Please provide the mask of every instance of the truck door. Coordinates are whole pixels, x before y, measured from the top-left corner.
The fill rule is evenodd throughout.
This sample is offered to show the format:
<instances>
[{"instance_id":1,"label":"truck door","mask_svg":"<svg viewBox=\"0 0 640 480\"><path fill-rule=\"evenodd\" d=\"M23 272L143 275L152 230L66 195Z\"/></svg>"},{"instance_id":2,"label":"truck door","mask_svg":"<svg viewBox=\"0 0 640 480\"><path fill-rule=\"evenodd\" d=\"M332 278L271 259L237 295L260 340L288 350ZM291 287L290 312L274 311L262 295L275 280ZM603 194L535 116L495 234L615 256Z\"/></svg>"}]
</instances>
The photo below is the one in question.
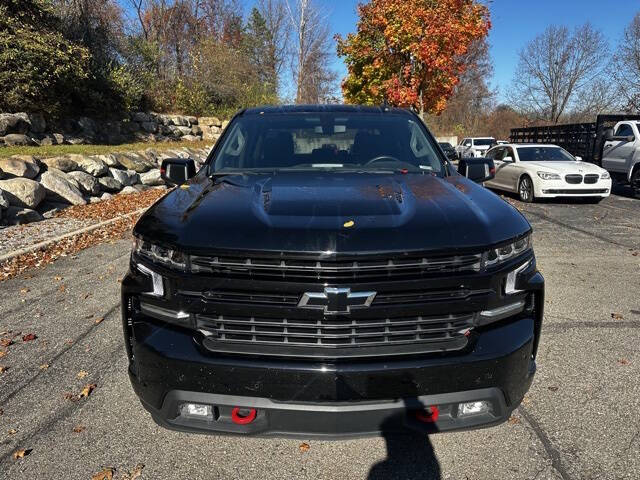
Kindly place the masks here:
<instances>
[{"instance_id":1,"label":"truck door","mask_svg":"<svg viewBox=\"0 0 640 480\"><path fill-rule=\"evenodd\" d=\"M606 141L603 147L602 167L611 172L622 173L626 173L635 151L635 140L638 139L638 131L629 123L621 123L614 129L614 135L615 139ZM633 137L632 142L618 137Z\"/></svg>"}]
</instances>

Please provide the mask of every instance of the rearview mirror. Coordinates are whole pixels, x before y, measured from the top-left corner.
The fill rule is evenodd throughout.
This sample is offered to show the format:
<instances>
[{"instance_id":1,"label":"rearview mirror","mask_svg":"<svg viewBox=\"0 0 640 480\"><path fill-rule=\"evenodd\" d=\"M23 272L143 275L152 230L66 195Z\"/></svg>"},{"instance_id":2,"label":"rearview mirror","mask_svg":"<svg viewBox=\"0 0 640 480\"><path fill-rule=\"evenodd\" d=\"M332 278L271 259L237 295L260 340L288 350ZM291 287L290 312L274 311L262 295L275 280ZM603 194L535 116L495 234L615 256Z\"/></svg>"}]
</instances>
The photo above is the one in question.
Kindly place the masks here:
<instances>
[{"instance_id":1,"label":"rearview mirror","mask_svg":"<svg viewBox=\"0 0 640 480\"><path fill-rule=\"evenodd\" d=\"M170 158L162 161L160 171L162 179L169 185L180 185L186 182L190 178L194 176L196 172L195 162L189 158L185 159L181 158Z\"/></svg>"},{"instance_id":2,"label":"rearview mirror","mask_svg":"<svg viewBox=\"0 0 640 480\"><path fill-rule=\"evenodd\" d=\"M493 160L488 158L463 158L459 161L458 168L458 173L477 183L482 183L490 180L495 177L495 166Z\"/></svg>"}]
</instances>

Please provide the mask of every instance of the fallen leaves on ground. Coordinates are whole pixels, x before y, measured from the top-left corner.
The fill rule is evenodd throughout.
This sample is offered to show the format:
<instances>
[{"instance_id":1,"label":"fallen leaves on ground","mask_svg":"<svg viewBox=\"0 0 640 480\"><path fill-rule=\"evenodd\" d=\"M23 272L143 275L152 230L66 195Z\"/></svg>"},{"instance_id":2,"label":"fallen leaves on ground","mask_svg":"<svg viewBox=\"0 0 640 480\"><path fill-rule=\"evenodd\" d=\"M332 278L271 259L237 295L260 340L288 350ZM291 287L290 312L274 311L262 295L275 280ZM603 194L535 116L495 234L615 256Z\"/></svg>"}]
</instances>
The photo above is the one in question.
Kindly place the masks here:
<instances>
[{"instance_id":1,"label":"fallen leaves on ground","mask_svg":"<svg viewBox=\"0 0 640 480\"><path fill-rule=\"evenodd\" d=\"M79 394L75 394L71 392L66 392L63 397L67 400L76 401L81 399L90 396L93 391L97 388L97 384L93 383L94 384L88 384L83 388Z\"/></svg>"},{"instance_id":2,"label":"fallen leaves on ground","mask_svg":"<svg viewBox=\"0 0 640 480\"><path fill-rule=\"evenodd\" d=\"M74 427L73 430L74 433L79 433L83 432L86 428L86 427L82 425L78 425Z\"/></svg>"},{"instance_id":3,"label":"fallen leaves on ground","mask_svg":"<svg viewBox=\"0 0 640 480\"><path fill-rule=\"evenodd\" d=\"M22 340L25 342L32 341L38 338L37 337L34 333L30 333L22 336Z\"/></svg>"},{"instance_id":4,"label":"fallen leaves on ground","mask_svg":"<svg viewBox=\"0 0 640 480\"><path fill-rule=\"evenodd\" d=\"M135 480L139 478L142 474L142 470L144 469L144 465L142 464L138 464L138 465L128 473L124 473L121 480Z\"/></svg>"},{"instance_id":5,"label":"fallen leaves on ground","mask_svg":"<svg viewBox=\"0 0 640 480\"><path fill-rule=\"evenodd\" d=\"M40 370L44 370L48 369L50 365L46 363L44 364L43 364L39 366Z\"/></svg>"},{"instance_id":6,"label":"fallen leaves on ground","mask_svg":"<svg viewBox=\"0 0 640 480\"><path fill-rule=\"evenodd\" d=\"M31 290L28 288L22 288L20 291L21 294L25 294L29 292Z\"/></svg>"},{"instance_id":7,"label":"fallen leaves on ground","mask_svg":"<svg viewBox=\"0 0 640 480\"><path fill-rule=\"evenodd\" d=\"M17 430L13 428L11 429L9 429L8 432L9 435L13 435L17 433Z\"/></svg>"},{"instance_id":8,"label":"fallen leaves on ground","mask_svg":"<svg viewBox=\"0 0 640 480\"><path fill-rule=\"evenodd\" d=\"M96 318L94 322L96 325L101 323L104 319L104 317L98 317L100 318Z\"/></svg>"},{"instance_id":9,"label":"fallen leaves on ground","mask_svg":"<svg viewBox=\"0 0 640 480\"><path fill-rule=\"evenodd\" d=\"M520 422L519 418L515 416L512 415L508 420L508 423L513 425L514 424L519 424Z\"/></svg>"},{"instance_id":10,"label":"fallen leaves on ground","mask_svg":"<svg viewBox=\"0 0 640 480\"><path fill-rule=\"evenodd\" d=\"M78 372L77 377L77 378L81 379L87 376L88 374L88 372L82 370Z\"/></svg>"},{"instance_id":11,"label":"fallen leaves on ground","mask_svg":"<svg viewBox=\"0 0 640 480\"><path fill-rule=\"evenodd\" d=\"M9 367L0 365L0 373L4 373L8 368Z\"/></svg>"},{"instance_id":12,"label":"fallen leaves on ground","mask_svg":"<svg viewBox=\"0 0 640 480\"><path fill-rule=\"evenodd\" d=\"M310 446L308 443L304 442L299 445L299 450L302 452L306 452L310 450Z\"/></svg>"},{"instance_id":13,"label":"fallen leaves on ground","mask_svg":"<svg viewBox=\"0 0 640 480\"><path fill-rule=\"evenodd\" d=\"M5 337L5 338L0 339L0 346L4 347L8 347L13 344L13 340Z\"/></svg>"},{"instance_id":14,"label":"fallen leaves on ground","mask_svg":"<svg viewBox=\"0 0 640 480\"><path fill-rule=\"evenodd\" d=\"M623 320L624 318L624 316L622 314L618 313L611 313L611 318L615 320Z\"/></svg>"},{"instance_id":15,"label":"fallen leaves on ground","mask_svg":"<svg viewBox=\"0 0 640 480\"><path fill-rule=\"evenodd\" d=\"M4 357L8 352L6 351L0 351L0 358Z\"/></svg>"},{"instance_id":16,"label":"fallen leaves on ground","mask_svg":"<svg viewBox=\"0 0 640 480\"><path fill-rule=\"evenodd\" d=\"M93 383L95 384L87 384L83 389L79 395L79 398L84 398L88 397L97 386L97 384Z\"/></svg>"},{"instance_id":17,"label":"fallen leaves on ground","mask_svg":"<svg viewBox=\"0 0 640 480\"><path fill-rule=\"evenodd\" d=\"M629 365L631 363L628 359L624 358L620 358L622 359L618 359L618 363L621 365Z\"/></svg>"},{"instance_id":18,"label":"fallen leaves on ground","mask_svg":"<svg viewBox=\"0 0 640 480\"><path fill-rule=\"evenodd\" d=\"M555 386L549 386L548 389L549 390L553 392L554 392L558 391L559 387Z\"/></svg>"},{"instance_id":19,"label":"fallen leaves on ground","mask_svg":"<svg viewBox=\"0 0 640 480\"><path fill-rule=\"evenodd\" d=\"M97 473L93 475L92 474L91 480L112 480L113 478L113 474L115 473L115 469L112 467L108 467Z\"/></svg>"},{"instance_id":20,"label":"fallen leaves on ground","mask_svg":"<svg viewBox=\"0 0 640 480\"><path fill-rule=\"evenodd\" d=\"M29 449L19 449L13 452L13 456L14 460L17 460L23 458L31 453L31 450Z\"/></svg>"},{"instance_id":21,"label":"fallen leaves on ground","mask_svg":"<svg viewBox=\"0 0 640 480\"><path fill-rule=\"evenodd\" d=\"M131 230L140 216L134 215L96 229L66 238L37 251L20 255L0 264L0 282L16 276L30 269L43 267L61 257L71 255L82 250L101 243L118 239ZM151 189L137 194L123 195L115 195L112 199L93 204L72 206L57 213L55 217L65 217L101 221L115 218L120 215L130 213L149 206L166 193L165 190ZM29 288L24 288L19 292L23 294L29 292Z\"/></svg>"}]
</instances>

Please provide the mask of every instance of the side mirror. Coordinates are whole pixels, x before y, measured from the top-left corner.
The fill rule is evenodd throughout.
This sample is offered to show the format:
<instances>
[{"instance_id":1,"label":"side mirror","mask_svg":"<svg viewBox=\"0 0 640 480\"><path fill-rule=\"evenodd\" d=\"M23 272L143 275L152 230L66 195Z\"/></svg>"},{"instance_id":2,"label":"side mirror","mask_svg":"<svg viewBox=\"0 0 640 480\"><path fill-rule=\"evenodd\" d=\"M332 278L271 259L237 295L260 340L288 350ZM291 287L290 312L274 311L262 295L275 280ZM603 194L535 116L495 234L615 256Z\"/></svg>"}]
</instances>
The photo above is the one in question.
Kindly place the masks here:
<instances>
[{"instance_id":1,"label":"side mirror","mask_svg":"<svg viewBox=\"0 0 640 480\"><path fill-rule=\"evenodd\" d=\"M191 159L175 158L170 158L162 161L160 171L162 179L169 185L180 185L186 182L190 178L194 176L196 172L195 162Z\"/></svg>"},{"instance_id":2,"label":"side mirror","mask_svg":"<svg viewBox=\"0 0 640 480\"><path fill-rule=\"evenodd\" d=\"M635 139L634 135L630 135L625 137L624 138L626 142L633 142Z\"/></svg>"},{"instance_id":3,"label":"side mirror","mask_svg":"<svg viewBox=\"0 0 640 480\"><path fill-rule=\"evenodd\" d=\"M495 166L492 159L479 157L477 158L463 158L459 161L458 168L458 173L477 183L481 183L493 179L495 176Z\"/></svg>"},{"instance_id":4,"label":"side mirror","mask_svg":"<svg viewBox=\"0 0 640 480\"><path fill-rule=\"evenodd\" d=\"M612 141L614 137L614 131L612 128L608 128L604 130L604 140L607 141Z\"/></svg>"}]
</instances>

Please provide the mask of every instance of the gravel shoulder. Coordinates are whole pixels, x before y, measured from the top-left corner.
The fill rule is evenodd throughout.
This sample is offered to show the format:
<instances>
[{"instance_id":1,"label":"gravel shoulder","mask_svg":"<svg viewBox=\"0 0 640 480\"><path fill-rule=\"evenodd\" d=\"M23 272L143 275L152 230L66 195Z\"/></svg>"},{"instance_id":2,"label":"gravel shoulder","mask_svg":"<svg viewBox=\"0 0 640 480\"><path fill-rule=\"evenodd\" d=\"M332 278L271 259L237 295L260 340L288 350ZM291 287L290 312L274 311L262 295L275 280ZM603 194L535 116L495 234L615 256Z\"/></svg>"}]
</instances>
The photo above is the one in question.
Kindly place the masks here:
<instances>
[{"instance_id":1,"label":"gravel shoulder","mask_svg":"<svg viewBox=\"0 0 640 480\"><path fill-rule=\"evenodd\" d=\"M86 249L0 284L0 336L15 338L0 364L8 368L0 377L0 478L22 479L45 478L85 479L111 465L119 479L143 463L142 479L204 478L265 479L270 478L349 479L410 478L433 479L640 479L640 354L637 348L640 320L637 286L640 282L640 232L636 227L640 203L615 196L598 205L576 205L568 203L517 204L532 223L538 264L547 282L546 314L538 361L539 369L530 393L510 421L493 429L418 437L369 438L345 441L308 441L309 451L300 450L300 440L246 438L182 434L157 427L140 405L128 382L119 313L119 280L126 272L130 244L127 238ZM89 383L97 386L88 397L77 400L66 399L65 394L78 394ZM32 450L24 459L14 460L11 454L19 448ZM37 340L23 342L22 335L36 333Z\"/></svg>"}]
</instances>

